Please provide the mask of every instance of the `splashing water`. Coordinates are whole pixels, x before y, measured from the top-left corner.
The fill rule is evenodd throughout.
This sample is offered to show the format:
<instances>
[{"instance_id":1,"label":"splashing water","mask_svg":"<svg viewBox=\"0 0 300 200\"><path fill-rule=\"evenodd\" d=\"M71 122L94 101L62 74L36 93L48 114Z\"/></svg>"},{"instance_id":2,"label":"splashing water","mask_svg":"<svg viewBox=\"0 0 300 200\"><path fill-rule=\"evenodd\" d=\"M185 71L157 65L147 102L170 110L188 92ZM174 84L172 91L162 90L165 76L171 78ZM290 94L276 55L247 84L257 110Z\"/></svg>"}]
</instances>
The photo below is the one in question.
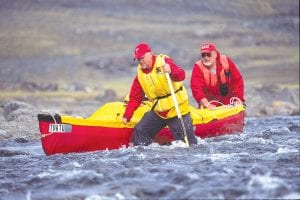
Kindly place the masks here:
<instances>
[{"instance_id":1,"label":"splashing water","mask_svg":"<svg viewBox=\"0 0 300 200\"><path fill-rule=\"evenodd\" d=\"M0 141L0 167L1 171L0 180L0 199L83 199L87 200L118 199L156 199L160 198L169 199L195 199L199 198L210 199L236 199L278 198L283 199L300 199L300 158L299 154L300 140L300 116L277 116L265 118L247 118L244 132L212 138L200 139L198 145L185 149L182 142L174 142L169 146L160 146L156 144L152 144L146 147L133 147L116 150L61 155L45 156L39 140L25 141L18 138Z\"/></svg>"}]
</instances>

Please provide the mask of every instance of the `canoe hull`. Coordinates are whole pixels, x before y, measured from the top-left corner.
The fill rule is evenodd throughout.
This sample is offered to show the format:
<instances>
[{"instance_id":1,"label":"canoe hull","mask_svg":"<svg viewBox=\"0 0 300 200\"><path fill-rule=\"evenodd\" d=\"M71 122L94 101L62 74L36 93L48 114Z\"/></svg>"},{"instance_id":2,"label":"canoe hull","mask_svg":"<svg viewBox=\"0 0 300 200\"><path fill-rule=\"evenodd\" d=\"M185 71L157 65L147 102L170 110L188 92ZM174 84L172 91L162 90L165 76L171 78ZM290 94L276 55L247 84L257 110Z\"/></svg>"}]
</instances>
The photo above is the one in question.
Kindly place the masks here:
<instances>
[{"instance_id":1,"label":"canoe hull","mask_svg":"<svg viewBox=\"0 0 300 200\"><path fill-rule=\"evenodd\" d=\"M48 129L49 129L50 122L46 122L40 121L39 125L41 132L45 133L41 140L43 149L46 155L50 155L58 153L83 152L102 150L106 150L117 149L124 147L128 147L130 142L133 130L132 128L112 128L104 127L88 126L72 125L72 132L68 133L59 132L55 133L49 133Z\"/></svg>"},{"instance_id":2,"label":"canoe hull","mask_svg":"<svg viewBox=\"0 0 300 200\"><path fill-rule=\"evenodd\" d=\"M61 117L58 115L52 116L48 114L39 114L38 116L40 132L41 132L42 136L41 140L43 149L46 155L50 155L59 153L84 152L102 150L110 150L114 149L125 148L130 145L132 140L134 127L112 127L96 126L72 124L62 122ZM244 127L244 111L241 111L233 115L220 119L215 119L206 123L194 124L196 137L197 136L202 138L211 137L238 132L242 132ZM172 135L168 128L164 128L155 136L154 141L160 144L167 144L174 140ZM68 131L63 131L61 132L57 131L53 132L49 128L51 124L66 124L72 128Z\"/></svg>"},{"instance_id":3,"label":"canoe hull","mask_svg":"<svg viewBox=\"0 0 300 200\"><path fill-rule=\"evenodd\" d=\"M206 124L200 124L196 125L196 127L195 134L200 137L202 138L219 136L220 135L229 134L237 132L243 132L245 112L243 111L239 113L225 118L220 120L214 120Z\"/></svg>"}]
</instances>

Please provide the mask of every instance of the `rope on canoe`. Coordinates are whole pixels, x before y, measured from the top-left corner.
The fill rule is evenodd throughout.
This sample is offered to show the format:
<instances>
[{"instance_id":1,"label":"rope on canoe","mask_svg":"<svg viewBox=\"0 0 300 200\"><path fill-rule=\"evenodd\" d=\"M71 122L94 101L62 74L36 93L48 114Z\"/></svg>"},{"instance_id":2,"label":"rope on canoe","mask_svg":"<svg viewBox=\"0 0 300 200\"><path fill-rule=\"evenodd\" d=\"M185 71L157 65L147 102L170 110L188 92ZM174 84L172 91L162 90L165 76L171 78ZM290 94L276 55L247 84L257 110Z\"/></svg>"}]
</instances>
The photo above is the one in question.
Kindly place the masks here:
<instances>
[{"instance_id":1,"label":"rope on canoe","mask_svg":"<svg viewBox=\"0 0 300 200\"><path fill-rule=\"evenodd\" d=\"M56 114L54 114L49 111L42 111L43 113L48 114L51 116L55 124L57 124L57 122L54 116ZM41 138L43 138L53 134L55 132L51 132L46 134L41 134Z\"/></svg>"},{"instance_id":2,"label":"rope on canoe","mask_svg":"<svg viewBox=\"0 0 300 200\"><path fill-rule=\"evenodd\" d=\"M231 97L230 99L230 103L227 105L226 105L219 101L215 100L210 101L209 100L208 105L215 103L219 104L220 105L222 106L214 108L212 109L217 109L221 107L223 108L226 107L232 107L236 106L241 105L243 104L241 100L237 97Z\"/></svg>"}]
</instances>

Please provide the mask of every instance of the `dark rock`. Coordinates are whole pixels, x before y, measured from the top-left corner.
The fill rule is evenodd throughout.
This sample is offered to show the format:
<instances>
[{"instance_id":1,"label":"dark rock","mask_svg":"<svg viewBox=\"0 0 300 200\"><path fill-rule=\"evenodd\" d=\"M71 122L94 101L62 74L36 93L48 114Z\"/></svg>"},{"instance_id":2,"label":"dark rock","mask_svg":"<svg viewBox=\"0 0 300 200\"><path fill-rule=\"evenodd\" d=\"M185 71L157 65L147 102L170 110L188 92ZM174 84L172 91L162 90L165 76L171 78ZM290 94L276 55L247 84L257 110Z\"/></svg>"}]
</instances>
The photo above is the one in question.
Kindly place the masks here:
<instances>
[{"instance_id":1,"label":"dark rock","mask_svg":"<svg viewBox=\"0 0 300 200\"><path fill-rule=\"evenodd\" d=\"M70 84L66 89L67 91L72 92L81 91L88 92L92 91L92 89L86 85L82 83L78 82L74 82Z\"/></svg>"},{"instance_id":2,"label":"dark rock","mask_svg":"<svg viewBox=\"0 0 300 200\"><path fill-rule=\"evenodd\" d=\"M100 95L95 98L95 99L103 102L116 101L117 99L117 93L114 91L116 90L108 89L106 90L105 90L103 95Z\"/></svg>"},{"instance_id":3,"label":"dark rock","mask_svg":"<svg viewBox=\"0 0 300 200\"><path fill-rule=\"evenodd\" d=\"M0 157L10 157L18 155L26 155L26 153L25 152L15 151L11 151L4 149L0 149Z\"/></svg>"},{"instance_id":4,"label":"dark rock","mask_svg":"<svg viewBox=\"0 0 300 200\"><path fill-rule=\"evenodd\" d=\"M20 89L28 91L57 91L58 89L58 85L55 83L44 84L32 82L23 82L20 87Z\"/></svg>"},{"instance_id":5,"label":"dark rock","mask_svg":"<svg viewBox=\"0 0 300 200\"><path fill-rule=\"evenodd\" d=\"M29 141L27 139L23 138L17 138L16 137L15 142L20 143L26 143Z\"/></svg>"},{"instance_id":6,"label":"dark rock","mask_svg":"<svg viewBox=\"0 0 300 200\"><path fill-rule=\"evenodd\" d=\"M11 101L7 103L6 103L3 108L3 114L4 118L8 121L12 121L16 119L22 115L29 115L31 116L38 112L33 106L24 102L18 101Z\"/></svg>"},{"instance_id":7,"label":"dark rock","mask_svg":"<svg viewBox=\"0 0 300 200\"><path fill-rule=\"evenodd\" d=\"M289 130L293 132L300 133L300 127L296 125L291 125L293 126L288 127Z\"/></svg>"},{"instance_id":8,"label":"dark rock","mask_svg":"<svg viewBox=\"0 0 300 200\"><path fill-rule=\"evenodd\" d=\"M247 110L247 116L255 116L255 117L259 116L282 115L291 115L299 112L299 99L296 97L299 96L299 92L297 89L283 88L283 89L276 85L265 85L263 86L247 87L245 92L246 96Z\"/></svg>"}]
</instances>

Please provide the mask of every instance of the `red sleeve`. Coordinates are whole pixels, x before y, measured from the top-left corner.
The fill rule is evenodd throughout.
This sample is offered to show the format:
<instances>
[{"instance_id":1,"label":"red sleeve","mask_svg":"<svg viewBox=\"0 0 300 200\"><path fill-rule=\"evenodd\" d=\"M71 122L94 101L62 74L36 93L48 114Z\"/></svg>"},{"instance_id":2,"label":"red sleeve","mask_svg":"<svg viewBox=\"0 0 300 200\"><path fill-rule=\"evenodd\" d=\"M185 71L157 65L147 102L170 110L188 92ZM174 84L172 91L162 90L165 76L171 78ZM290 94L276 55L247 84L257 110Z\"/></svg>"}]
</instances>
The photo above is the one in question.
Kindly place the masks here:
<instances>
[{"instance_id":1,"label":"red sleeve","mask_svg":"<svg viewBox=\"0 0 300 200\"><path fill-rule=\"evenodd\" d=\"M205 80L202 72L200 68L197 64L194 64L194 65L191 76L191 80L190 85L193 96L197 103L200 103L201 100L206 97L205 93L204 92L205 84Z\"/></svg>"},{"instance_id":2,"label":"red sleeve","mask_svg":"<svg viewBox=\"0 0 300 200\"><path fill-rule=\"evenodd\" d=\"M242 76L240 72L234 63L230 58L228 58L229 68L230 66L231 77L230 84L232 88L233 94L233 95L237 97L243 102L245 102L244 95L244 81Z\"/></svg>"},{"instance_id":3,"label":"red sleeve","mask_svg":"<svg viewBox=\"0 0 300 200\"><path fill-rule=\"evenodd\" d=\"M176 64L174 62L171 58L165 58L165 63L169 64L171 69L171 72L170 77L172 81L176 82L183 81L185 78L185 71L180 67Z\"/></svg>"},{"instance_id":4,"label":"red sleeve","mask_svg":"<svg viewBox=\"0 0 300 200\"><path fill-rule=\"evenodd\" d=\"M123 116L124 117L125 117L129 122L132 117L135 111L140 105L145 95L141 86L138 80L137 76L136 76L133 82L130 90L128 106L127 104L125 112Z\"/></svg>"}]
</instances>

